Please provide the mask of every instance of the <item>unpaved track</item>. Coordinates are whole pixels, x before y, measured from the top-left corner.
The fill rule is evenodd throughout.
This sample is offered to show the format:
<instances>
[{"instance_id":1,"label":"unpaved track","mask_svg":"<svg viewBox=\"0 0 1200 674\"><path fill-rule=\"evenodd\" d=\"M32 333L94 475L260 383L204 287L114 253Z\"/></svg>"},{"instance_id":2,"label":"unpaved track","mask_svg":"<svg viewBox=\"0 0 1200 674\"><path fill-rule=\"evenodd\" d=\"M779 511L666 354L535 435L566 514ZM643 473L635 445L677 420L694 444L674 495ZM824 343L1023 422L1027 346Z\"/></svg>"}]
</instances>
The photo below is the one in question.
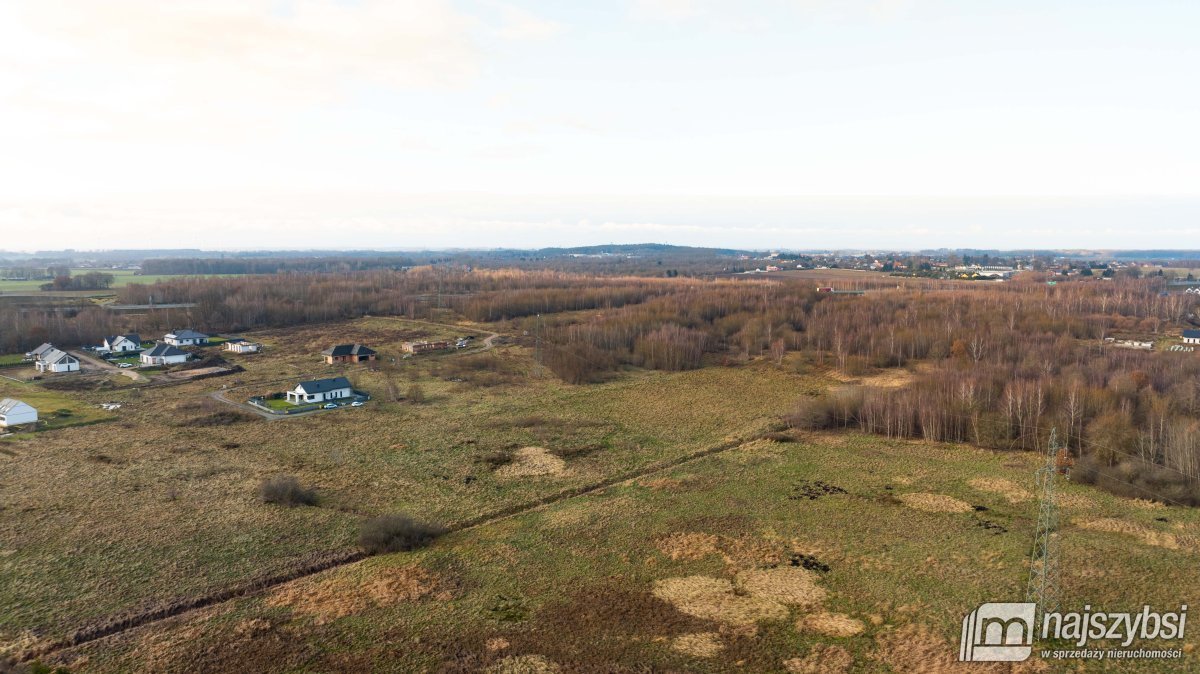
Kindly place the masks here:
<instances>
[{"instance_id":1,"label":"unpaved track","mask_svg":"<svg viewBox=\"0 0 1200 674\"><path fill-rule=\"evenodd\" d=\"M68 353L78 358L81 362L85 362L92 366L100 369L109 370L121 375L125 376L138 383L146 383L150 381L147 377L136 371L135 368L121 368L101 359L99 359L81 350L73 350Z\"/></svg>"},{"instance_id":2,"label":"unpaved track","mask_svg":"<svg viewBox=\"0 0 1200 674\"><path fill-rule=\"evenodd\" d=\"M240 598L257 595L269 589L325 571L357 563L367 556L355 547L312 554L287 569L246 581L196 597L175 599L139 613L119 615L104 622L80 629L58 641L18 654L18 662L62 653L74 648L117 636L198 610ZM448 526L448 533L462 532L515 517L561 502L597 493L614 486L626 484L710 456L736 448L761 436L754 436L733 440L686 455L653 463L591 484L561 491L533 501L513 506Z\"/></svg>"}]
</instances>

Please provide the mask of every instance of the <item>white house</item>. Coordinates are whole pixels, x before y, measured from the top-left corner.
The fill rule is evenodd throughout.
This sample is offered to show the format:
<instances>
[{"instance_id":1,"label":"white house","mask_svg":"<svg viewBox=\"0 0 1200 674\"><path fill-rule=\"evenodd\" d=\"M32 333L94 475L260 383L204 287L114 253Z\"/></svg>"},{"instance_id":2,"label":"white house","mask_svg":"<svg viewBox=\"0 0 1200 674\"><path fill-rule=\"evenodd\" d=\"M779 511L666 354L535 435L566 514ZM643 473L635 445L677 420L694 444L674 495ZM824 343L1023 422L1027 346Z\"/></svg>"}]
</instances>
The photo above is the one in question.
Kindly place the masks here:
<instances>
[{"instance_id":1,"label":"white house","mask_svg":"<svg viewBox=\"0 0 1200 674\"><path fill-rule=\"evenodd\" d=\"M78 371L80 367L78 359L56 348L51 348L38 355L35 364L36 369L40 372L62 373L67 372Z\"/></svg>"},{"instance_id":2,"label":"white house","mask_svg":"<svg viewBox=\"0 0 1200 674\"><path fill-rule=\"evenodd\" d=\"M51 343L44 343L24 355L26 359L33 360L37 360L41 354L54 348Z\"/></svg>"},{"instance_id":3,"label":"white house","mask_svg":"<svg viewBox=\"0 0 1200 674\"><path fill-rule=\"evenodd\" d=\"M103 344L103 348L108 351L116 353L123 353L141 350L141 340L139 335L135 334L127 334L125 335L116 335L106 337Z\"/></svg>"},{"instance_id":4,"label":"white house","mask_svg":"<svg viewBox=\"0 0 1200 674\"><path fill-rule=\"evenodd\" d=\"M231 352L240 353L256 353L260 351L262 346L261 344L252 342L242 339L231 339L225 343L224 349Z\"/></svg>"},{"instance_id":5,"label":"white house","mask_svg":"<svg viewBox=\"0 0 1200 674\"><path fill-rule=\"evenodd\" d=\"M351 398L353 394L352 386L346 377L324 379L300 382L294 389L286 393L287 400L293 404L317 403L327 401Z\"/></svg>"},{"instance_id":6,"label":"white house","mask_svg":"<svg viewBox=\"0 0 1200 674\"><path fill-rule=\"evenodd\" d=\"M1192 329L1184 329L1182 335L1182 339L1185 344L1200 344L1200 330Z\"/></svg>"},{"instance_id":7,"label":"white house","mask_svg":"<svg viewBox=\"0 0 1200 674\"><path fill-rule=\"evenodd\" d=\"M185 329L166 334L162 340L171 346L191 346L208 344L208 336L204 334L189 329Z\"/></svg>"},{"instance_id":8,"label":"white house","mask_svg":"<svg viewBox=\"0 0 1200 674\"><path fill-rule=\"evenodd\" d=\"M190 357L188 353L168 344L158 342L150 349L141 353L140 357L140 361L143 366L162 365L168 365L186 362Z\"/></svg>"},{"instance_id":9,"label":"white house","mask_svg":"<svg viewBox=\"0 0 1200 674\"><path fill-rule=\"evenodd\" d=\"M0 427L4 427L34 423L38 420L37 410L31 406L21 401L13 399L5 398L0 401Z\"/></svg>"}]
</instances>

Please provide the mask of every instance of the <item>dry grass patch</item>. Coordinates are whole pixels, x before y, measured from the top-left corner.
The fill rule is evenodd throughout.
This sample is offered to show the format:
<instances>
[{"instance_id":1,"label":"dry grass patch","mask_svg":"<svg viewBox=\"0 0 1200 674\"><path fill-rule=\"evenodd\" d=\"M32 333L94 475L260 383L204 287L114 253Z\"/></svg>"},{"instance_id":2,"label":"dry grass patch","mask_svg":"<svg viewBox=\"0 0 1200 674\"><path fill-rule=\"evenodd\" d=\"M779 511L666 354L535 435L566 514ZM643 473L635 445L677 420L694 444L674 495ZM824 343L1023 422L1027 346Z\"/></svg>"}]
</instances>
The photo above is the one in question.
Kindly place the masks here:
<instances>
[{"instance_id":1,"label":"dry grass patch","mask_svg":"<svg viewBox=\"0 0 1200 674\"><path fill-rule=\"evenodd\" d=\"M789 566L782 566L773 568L748 570L737 575L737 586L753 597L803 607L812 607L821 604L826 596L826 591L817 584L818 574L802 568Z\"/></svg>"},{"instance_id":2,"label":"dry grass patch","mask_svg":"<svg viewBox=\"0 0 1200 674\"><path fill-rule=\"evenodd\" d=\"M665 555L673 560L696 560L719 553L718 544L720 540L717 535L698 533L681 533L672 534L658 541L658 549Z\"/></svg>"},{"instance_id":3,"label":"dry grass patch","mask_svg":"<svg viewBox=\"0 0 1200 674\"><path fill-rule=\"evenodd\" d=\"M669 603L685 614L729 624L742 625L752 624L763 620L782 619L787 616L787 608L773 599L755 595L743 596L736 593L733 584L727 580L703 576L691 576L665 579L654 582L653 595Z\"/></svg>"},{"instance_id":4,"label":"dry grass patch","mask_svg":"<svg viewBox=\"0 0 1200 674\"><path fill-rule=\"evenodd\" d=\"M1152 510L1165 509L1166 505L1160 502L1146 499L1134 498L1127 501L1129 505L1139 509Z\"/></svg>"},{"instance_id":5,"label":"dry grass patch","mask_svg":"<svg viewBox=\"0 0 1200 674\"><path fill-rule=\"evenodd\" d=\"M716 657L724 647L718 632L704 632L700 633L685 634L675 638L670 646L677 651L694 657L705 658Z\"/></svg>"},{"instance_id":6,"label":"dry grass patch","mask_svg":"<svg viewBox=\"0 0 1200 674\"><path fill-rule=\"evenodd\" d=\"M562 475L566 470L566 462L545 448L532 446L518 449L512 462L496 470L496 475L503 478L511 478L553 475Z\"/></svg>"},{"instance_id":7,"label":"dry grass patch","mask_svg":"<svg viewBox=\"0 0 1200 674\"><path fill-rule=\"evenodd\" d=\"M486 670L490 674L555 674L562 671L561 667L544 656L535 654L512 656L504 658Z\"/></svg>"},{"instance_id":8,"label":"dry grass patch","mask_svg":"<svg viewBox=\"0 0 1200 674\"><path fill-rule=\"evenodd\" d=\"M974 489L985 492L999 494L1011 503L1020 503L1032 499L1032 493L1011 480L1000 478L975 478L967 483Z\"/></svg>"},{"instance_id":9,"label":"dry grass patch","mask_svg":"<svg viewBox=\"0 0 1200 674\"><path fill-rule=\"evenodd\" d=\"M1097 508L1098 504L1095 500L1088 496L1082 494L1068 493L1063 493L1058 495L1059 504L1069 509L1089 510Z\"/></svg>"},{"instance_id":10,"label":"dry grass patch","mask_svg":"<svg viewBox=\"0 0 1200 674\"><path fill-rule=\"evenodd\" d=\"M940 674L1000 671L1000 667L977 663L958 663L956 656L956 650L926 625L912 623L897 628L884 630L876 638L876 651L870 656L876 661L890 667L892 671L931 674Z\"/></svg>"},{"instance_id":11,"label":"dry grass patch","mask_svg":"<svg viewBox=\"0 0 1200 674\"><path fill-rule=\"evenodd\" d=\"M972 506L964 501L947 495L924 493L910 493L900 495L899 499L906 505L912 508L926 512L951 513L963 513L972 511Z\"/></svg>"},{"instance_id":12,"label":"dry grass patch","mask_svg":"<svg viewBox=\"0 0 1200 674\"><path fill-rule=\"evenodd\" d=\"M318 626L378 606L385 606L431 598L441 601L452 599L453 590L442 578L416 564L380 570L371 577L364 579L339 576L320 580L305 580L287 584L267 597L265 604L272 607L287 606L296 614L312 617Z\"/></svg>"},{"instance_id":13,"label":"dry grass patch","mask_svg":"<svg viewBox=\"0 0 1200 674\"><path fill-rule=\"evenodd\" d=\"M854 661L852 654L841 646L831 645L815 645L806 657L789 659L783 663L785 670L791 674L839 674L849 671Z\"/></svg>"},{"instance_id":14,"label":"dry grass patch","mask_svg":"<svg viewBox=\"0 0 1200 674\"><path fill-rule=\"evenodd\" d=\"M1200 552L1200 540L1191 535L1157 531L1145 525L1114 518L1099 518L1087 520L1077 520L1073 523L1080 527L1087 530L1121 534L1133 537L1146 545L1173 550L1179 550L1189 552Z\"/></svg>"},{"instance_id":15,"label":"dry grass patch","mask_svg":"<svg viewBox=\"0 0 1200 674\"><path fill-rule=\"evenodd\" d=\"M814 633L832 637L851 637L862 633L866 627L863 622L844 614L824 612L804 616L795 623L797 630L804 633Z\"/></svg>"}]
</instances>

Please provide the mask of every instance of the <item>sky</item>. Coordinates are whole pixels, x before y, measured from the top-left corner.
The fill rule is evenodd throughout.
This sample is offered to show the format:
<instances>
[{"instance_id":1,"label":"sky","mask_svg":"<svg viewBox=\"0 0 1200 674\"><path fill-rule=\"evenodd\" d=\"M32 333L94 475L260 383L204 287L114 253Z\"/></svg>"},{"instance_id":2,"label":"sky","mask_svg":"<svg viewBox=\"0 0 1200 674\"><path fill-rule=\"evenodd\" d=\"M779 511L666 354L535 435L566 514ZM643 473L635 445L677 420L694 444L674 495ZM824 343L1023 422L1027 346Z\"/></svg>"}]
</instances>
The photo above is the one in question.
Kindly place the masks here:
<instances>
[{"instance_id":1,"label":"sky","mask_svg":"<svg viewBox=\"0 0 1200 674\"><path fill-rule=\"evenodd\" d=\"M197 247L213 249L520 247L646 242L755 248L1200 248L1200 40L1200 3L1183 0L970 0L621 0L568 2L487 0L11 0L0 4L0 250Z\"/></svg>"}]
</instances>

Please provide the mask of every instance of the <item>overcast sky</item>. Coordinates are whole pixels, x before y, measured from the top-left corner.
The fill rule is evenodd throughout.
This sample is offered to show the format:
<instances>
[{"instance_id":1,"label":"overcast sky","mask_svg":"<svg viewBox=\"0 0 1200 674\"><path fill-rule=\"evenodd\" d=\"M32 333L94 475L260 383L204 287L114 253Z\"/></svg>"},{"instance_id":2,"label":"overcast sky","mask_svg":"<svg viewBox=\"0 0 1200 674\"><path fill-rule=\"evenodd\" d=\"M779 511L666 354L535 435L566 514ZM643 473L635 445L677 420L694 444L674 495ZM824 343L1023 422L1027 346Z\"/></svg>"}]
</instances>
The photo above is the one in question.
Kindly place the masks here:
<instances>
[{"instance_id":1,"label":"overcast sky","mask_svg":"<svg viewBox=\"0 0 1200 674\"><path fill-rule=\"evenodd\" d=\"M123 247L282 248L526 246L642 242L754 247L1200 247L1200 2L1155 0L627 0L560 2L481 0L11 0L0 3L0 248L14 250Z\"/></svg>"}]
</instances>

